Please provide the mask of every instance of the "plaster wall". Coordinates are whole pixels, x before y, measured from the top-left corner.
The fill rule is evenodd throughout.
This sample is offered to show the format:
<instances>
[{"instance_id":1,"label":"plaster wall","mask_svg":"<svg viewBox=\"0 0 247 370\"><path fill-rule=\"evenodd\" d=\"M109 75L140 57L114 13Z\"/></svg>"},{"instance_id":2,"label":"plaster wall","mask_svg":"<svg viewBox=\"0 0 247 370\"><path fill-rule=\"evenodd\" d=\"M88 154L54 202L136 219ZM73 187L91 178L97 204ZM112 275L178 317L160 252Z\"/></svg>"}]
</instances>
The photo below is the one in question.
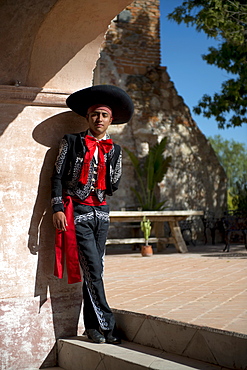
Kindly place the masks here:
<instances>
[{"instance_id":1,"label":"plaster wall","mask_svg":"<svg viewBox=\"0 0 247 370\"><path fill-rule=\"evenodd\" d=\"M56 156L58 140L56 132L61 136L68 130L80 131L83 125L75 116L61 108L26 106L18 116L9 124L4 133L0 138L1 166L1 258L1 324L0 328L1 348L1 369L13 369L36 368L44 363L52 365L56 364L56 354L53 348L56 338L69 335L75 335L77 331L82 299L80 283L73 285L68 285L66 279L58 280L53 276L54 256L54 234L50 204L50 178L52 170L52 165ZM1 105L1 113L7 116L20 108L20 105ZM82 331L83 318L81 318L79 326Z\"/></svg>"},{"instance_id":2,"label":"plaster wall","mask_svg":"<svg viewBox=\"0 0 247 370\"><path fill-rule=\"evenodd\" d=\"M66 132L78 132L86 128L85 123L82 118L68 111L65 104L65 99L71 91L91 85L94 68L104 36L111 19L129 3L125 0L88 1L50 0L35 1L27 0L20 2L12 0L0 2L0 19L1 23L0 46L3 52L0 62L0 152L1 159L0 174L0 202L1 212L0 231L1 281L0 316L0 366L1 370L31 369L56 365L55 341L58 337L75 335L83 331L83 319L80 314L82 298L81 293L81 284L68 285L66 276L60 281L53 276L54 253L54 232L50 204L50 179L59 141Z\"/></svg>"}]
</instances>

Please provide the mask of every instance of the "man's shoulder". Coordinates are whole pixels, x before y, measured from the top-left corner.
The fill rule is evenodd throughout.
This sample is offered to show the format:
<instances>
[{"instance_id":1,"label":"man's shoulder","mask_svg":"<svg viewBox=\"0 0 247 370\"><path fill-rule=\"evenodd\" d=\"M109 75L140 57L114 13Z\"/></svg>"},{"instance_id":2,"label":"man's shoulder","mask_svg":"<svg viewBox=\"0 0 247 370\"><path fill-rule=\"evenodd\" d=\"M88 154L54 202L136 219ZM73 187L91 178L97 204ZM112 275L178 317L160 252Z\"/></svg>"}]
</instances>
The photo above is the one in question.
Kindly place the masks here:
<instances>
[{"instance_id":1,"label":"man's shoulder","mask_svg":"<svg viewBox=\"0 0 247 370\"><path fill-rule=\"evenodd\" d=\"M79 132L81 133L71 133L64 135L64 138L68 141L75 141L82 138L84 136L84 132Z\"/></svg>"},{"instance_id":2,"label":"man's shoulder","mask_svg":"<svg viewBox=\"0 0 247 370\"><path fill-rule=\"evenodd\" d=\"M120 145L115 143L113 143L114 147L114 150L117 156L118 155L121 153L122 149Z\"/></svg>"},{"instance_id":3,"label":"man's shoulder","mask_svg":"<svg viewBox=\"0 0 247 370\"><path fill-rule=\"evenodd\" d=\"M113 143L114 147L117 148L121 149L121 146L118 144L114 142Z\"/></svg>"}]
</instances>

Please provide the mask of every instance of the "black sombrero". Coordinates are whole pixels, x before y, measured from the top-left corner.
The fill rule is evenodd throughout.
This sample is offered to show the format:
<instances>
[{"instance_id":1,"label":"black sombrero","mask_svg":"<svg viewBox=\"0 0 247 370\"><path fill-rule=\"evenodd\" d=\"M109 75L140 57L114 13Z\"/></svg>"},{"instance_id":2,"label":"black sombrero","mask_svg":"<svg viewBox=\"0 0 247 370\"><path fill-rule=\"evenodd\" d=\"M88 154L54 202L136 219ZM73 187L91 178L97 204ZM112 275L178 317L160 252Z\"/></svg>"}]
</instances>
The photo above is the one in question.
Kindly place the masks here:
<instances>
[{"instance_id":1,"label":"black sombrero","mask_svg":"<svg viewBox=\"0 0 247 370\"><path fill-rule=\"evenodd\" d=\"M112 124L121 124L129 121L133 114L134 110L134 106L132 101L128 94L123 90L115 86L111 85L97 85L90 87L77 91L73 93L67 98L66 103L69 108L76 113L86 118L88 108L96 104L101 104L109 106L112 110L113 118Z\"/></svg>"}]
</instances>

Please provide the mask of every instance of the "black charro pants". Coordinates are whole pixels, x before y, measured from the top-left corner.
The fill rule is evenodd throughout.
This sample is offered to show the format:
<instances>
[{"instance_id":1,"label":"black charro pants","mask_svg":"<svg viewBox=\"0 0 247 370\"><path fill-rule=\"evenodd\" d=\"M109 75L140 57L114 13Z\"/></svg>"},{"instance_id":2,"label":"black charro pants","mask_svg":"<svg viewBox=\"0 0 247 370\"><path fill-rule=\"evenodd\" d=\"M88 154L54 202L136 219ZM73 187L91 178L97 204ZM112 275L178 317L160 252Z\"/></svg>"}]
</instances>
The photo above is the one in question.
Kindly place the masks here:
<instances>
[{"instance_id":1,"label":"black charro pants","mask_svg":"<svg viewBox=\"0 0 247 370\"><path fill-rule=\"evenodd\" d=\"M83 287L84 309L83 307L85 329L110 330L114 330L115 322L113 314L106 300L103 281L105 246L109 224L109 205L99 206L90 206L74 203L74 211L76 234L79 251L79 259L81 267L83 271Z\"/></svg>"}]
</instances>

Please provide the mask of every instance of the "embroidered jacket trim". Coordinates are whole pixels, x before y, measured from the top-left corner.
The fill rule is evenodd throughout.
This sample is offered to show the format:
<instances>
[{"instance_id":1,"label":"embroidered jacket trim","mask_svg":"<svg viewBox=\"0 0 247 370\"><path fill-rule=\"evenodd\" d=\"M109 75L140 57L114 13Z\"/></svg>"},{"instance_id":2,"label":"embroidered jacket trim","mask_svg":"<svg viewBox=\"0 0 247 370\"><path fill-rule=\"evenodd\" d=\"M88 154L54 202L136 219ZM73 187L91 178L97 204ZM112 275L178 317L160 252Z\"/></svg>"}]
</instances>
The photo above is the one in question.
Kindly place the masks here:
<instances>
[{"instance_id":1,"label":"embroidered jacket trim","mask_svg":"<svg viewBox=\"0 0 247 370\"><path fill-rule=\"evenodd\" d=\"M63 191L71 196L77 196L82 202L90 193L93 182L94 174L94 168L93 161L91 161L87 183L86 185L79 183L79 179L85 154L87 149L84 143L84 138L88 131L80 133L65 135L61 141L57 158L56 160L52 177L52 198L51 202L54 212L64 211L62 199ZM95 192L97 197L100 202L104 201L106 195L111 196L118 187L122 173L122 151L120 146L115 143L109 153L104 155L106 166L106 190L96 189Z\"/></svg>"}]
</instances>

